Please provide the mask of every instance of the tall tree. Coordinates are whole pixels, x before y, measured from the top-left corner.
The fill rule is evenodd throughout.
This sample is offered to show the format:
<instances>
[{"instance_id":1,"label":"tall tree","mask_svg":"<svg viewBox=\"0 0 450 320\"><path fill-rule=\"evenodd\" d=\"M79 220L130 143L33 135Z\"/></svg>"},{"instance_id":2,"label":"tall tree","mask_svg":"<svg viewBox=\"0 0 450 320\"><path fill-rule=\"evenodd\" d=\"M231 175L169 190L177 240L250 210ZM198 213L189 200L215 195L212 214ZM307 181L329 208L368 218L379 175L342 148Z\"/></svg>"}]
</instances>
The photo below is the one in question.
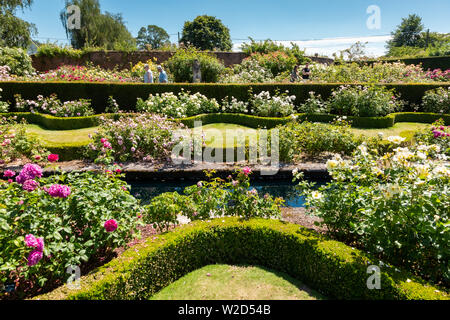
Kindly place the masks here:
<instances>
[{"instance_id":1,"label":"tall tree","mask_svg":"<svg viewBox=\"0 0 450 320\"><path fill-rule=\"evenodd\" d=\"M392 40L388 41L387 47L389 49L393 47L402 47L404 46L415 47L420 45L422 36L421 34L424 28L421 17L415 14L412 14L407 17L402 19L402 23L398 26L396 30L391 33L393 37Z\"/></svg>"},{"instance_id":2,"label":"tall tree","mask_svg":"<svg viewBox=\"0 0 450 320\"><path fill-rule=\"evenodd\" d=\"M60 18L73 47L78 49L91 46L99 47L103 47L107 49L115 49L117 45L124 46L135 47L135 40L127 29L124 22L121 14L112 14L108 12L102 15L100 8L99 0L66 0L66 7L61 11ZM69 29L68 22L68 16L66 8L71 5L79 6L81 18L80 29Z\"/></svg>"},{"instance_id":3,"label":"tall tree","mask_svg":"<svg viewBox=\"0 0 450 320\"><path fill-rule=\"evenodd\" d=\"M138 47L141 49L145 49L149 45L153 49L157 49L165 45L170 43L168 33L162 28L158 26L154 25L148 25L147 28L143 27L139 30L137 38L136 37Z\"/></svg>"},{"instance_id":4,"label":"tall tree","mask_svg":"<svg viewBox=\"0 0 450 320\"><path fill-rule=\"evenodd\" d=\"M221 20L211 16L203 15L197 17L191 22L189 21L185 22L181 41L186 44L190 44L199 49L204 50L218 50L227 51L231 50L232 46L229 29L221 22Z\"/></svg>"},{"instance_id":5,"label":"tall tree","mask_svg":"<svg viewBox=\"0 0 450 320\"><path fill-rule=\"evenodd\" d=\"M37 34L37 30L34 24L29 23L15 16L16 11L19 9L23 10L30 7L32 4L33 0L0 0L0 46L19 47L26 48L31 42L32 36Z\"/></svg>"}]
</instances>

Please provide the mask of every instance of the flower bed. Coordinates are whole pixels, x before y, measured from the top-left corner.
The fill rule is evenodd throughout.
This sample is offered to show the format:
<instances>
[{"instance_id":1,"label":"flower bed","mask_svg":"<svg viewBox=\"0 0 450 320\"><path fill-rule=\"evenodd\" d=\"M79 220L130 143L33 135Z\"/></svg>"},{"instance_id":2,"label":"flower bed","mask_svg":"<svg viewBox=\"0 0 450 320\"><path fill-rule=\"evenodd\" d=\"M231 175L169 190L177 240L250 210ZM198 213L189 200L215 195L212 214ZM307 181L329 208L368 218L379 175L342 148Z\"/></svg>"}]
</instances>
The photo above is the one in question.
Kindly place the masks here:
<instances>
[{"instance_id":1,"label":"flower bed","mask_svg":"<svg viewBox=\"0 0 450 320\"><path fill-rule=\"evenodd\" d=\"M258 265L285 272L331 298L344 299L449 299L448 293L428 284L406 272L387 266L381 267L381 290L369 290L366 283L368 265L377 263L373 257L339 242L330 240L296 225L271 220L253 219L249 221L241 221L237 218L223 218L206 222L198 222L154 238L149 238L145 243L129 249L119 258L98 269L95 273L81 278L81 289L74 290L64 286L48 294L36 297L36 299L120 300L147 299L163 288L186 274L211 263L243 264Z\"/></svg>"}]
</instances>

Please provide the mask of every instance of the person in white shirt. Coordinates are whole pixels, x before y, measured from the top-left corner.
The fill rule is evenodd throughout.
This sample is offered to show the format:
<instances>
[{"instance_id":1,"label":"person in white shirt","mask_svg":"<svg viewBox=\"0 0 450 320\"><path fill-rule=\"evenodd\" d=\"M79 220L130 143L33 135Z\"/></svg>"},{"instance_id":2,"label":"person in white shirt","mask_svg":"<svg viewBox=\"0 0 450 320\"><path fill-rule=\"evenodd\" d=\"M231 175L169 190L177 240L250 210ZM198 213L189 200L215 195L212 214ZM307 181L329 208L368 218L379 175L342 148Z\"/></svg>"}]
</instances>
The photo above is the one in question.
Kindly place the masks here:
<instances>
[{"instance_id":1,"label":"person in white shirt","mask_svg":"<svg viewBox=\"0 0 450 320\"><path fill-rule=\"evenodd\" d=\"M153 83L153 74L148 64L145 64L144 68L145 70L144 79L144 83Z\"/></svg>"}]
</instances>

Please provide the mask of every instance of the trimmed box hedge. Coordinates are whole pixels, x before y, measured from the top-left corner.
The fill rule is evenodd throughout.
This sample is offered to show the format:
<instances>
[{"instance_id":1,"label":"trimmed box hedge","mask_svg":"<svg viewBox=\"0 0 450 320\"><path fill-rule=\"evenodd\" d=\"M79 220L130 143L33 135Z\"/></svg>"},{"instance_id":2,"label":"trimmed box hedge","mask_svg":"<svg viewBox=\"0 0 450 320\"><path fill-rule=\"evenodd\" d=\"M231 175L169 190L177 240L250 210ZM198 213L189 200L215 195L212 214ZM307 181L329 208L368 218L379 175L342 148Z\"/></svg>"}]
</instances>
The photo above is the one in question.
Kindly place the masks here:
<instances>
[{"instance_id":1,"label":"trimmed box hedge","mask_svg":"<svg viewBox=\"0 0 450 320\"><path fill-rule=\"evenodd\" d=\"M407 300L411 299L448 300L450 294L435 286L431 285L407 272L385 265L381 267L381 289L367 289L368 267L377 264L378 260L363 252L337 241L331 240L303 227L274 220L253 219L249 221L241 221L236 218L215 219L209 222L196 222L161 235L155 238L151 237L144 242L126 250L122 255L91 273L81 278L81 290L70 289L65 285L49 293L33 298L37 300L140 300L147 299L162 289L188 273L210 264L240 264L257 265L284 272L299 280L329 298L344 299L372 299Z\"/></svg>"},{"instance_id":2,"label":"trimmed box hedge","mask_svg":"<svg viewBox=\"0 0 450 320\"><path fill-rule=\"evenodd\" d=\"M330 96L333 89L346 84L340 83L310 83L288 84L284 83L264 84L156 84L130 83L105 83L77 82L26 82L12 81L10 82L0 82L0 86L3 90L3 100L11 102L13 112L15 102L14 95L21 94L24 99L35 99L39 95L49 96L55 92L61 101L68 101L83 98L92 100L92 104L97 114L102 114L107 106L108 97L113 96L124 111L134 111L136 106L137 98L147 99L150 94L169 92L178 93L183 89L194 93L198 92L210 98L215 98L219 101L228 96L233 96L239 100L248 101L250 97L249 89L256 94L266 90L273 94L277 91L282 92L288 91L297 97L295 104L299 105L309 98L309 92L314 91L326 99ZM380 84L390 89L394 89L400 94L402 99L412 104L420 105L424 92L440 87L449 87L450 83L435 83L431 84ZM368 85L363 83L359 84L350 85Z\"/></svg>"},{"instance_id":3,"label":"trimmed box hedge","mask_svg":"<svg viewBox=\"0 0 450 320\"><path fill-rule=\"evenodd\" d=\"M265 128L270 129L280 125L286 124L294 120L300 121L321 122L328 123L333 121L338 115L316 114L297 114L293 116L283 117L261 117L244 114L226 113L215 113L213 114L204 114L191 117L173 120L192 128L196 121L200 121L204 125L215 123L227 123L245 126L252 128ZM1 118L4 116L8 117L17 116L18 120L25 119L28 123L39 125L48 130L71 130L80 129L98 126L100 122L100 117L105 117L115 119L125 116L132 116L137 115L132 113L105 114L83 117L64 118L51 116L52 115L33 113L13 113L0 113ZM450 125L450 115L445 114L410 112L404 112L400 113L395 113L382 117L347 117L347 120L351 121L353 127L362 128L387 128L391 127L398 122L407 122L432 123L439 119L443 119L446 125Z\"/></svg>"}]
</instances>

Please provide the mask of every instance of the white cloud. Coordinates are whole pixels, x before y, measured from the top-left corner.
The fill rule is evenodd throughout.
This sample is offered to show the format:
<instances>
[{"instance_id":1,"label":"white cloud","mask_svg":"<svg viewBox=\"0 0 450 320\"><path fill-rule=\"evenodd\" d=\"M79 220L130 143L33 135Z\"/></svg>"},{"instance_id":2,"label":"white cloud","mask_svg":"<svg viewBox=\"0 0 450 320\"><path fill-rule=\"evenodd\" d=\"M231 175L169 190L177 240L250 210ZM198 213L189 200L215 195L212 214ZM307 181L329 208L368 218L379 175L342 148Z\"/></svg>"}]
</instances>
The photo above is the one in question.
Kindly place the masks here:
<instances>
[{"instance_id":1,"label":"white cloud","mask_svg":"<svg viewBox=\"0 0 450 320\"><path fill-rule=\"evenodd\" d=\"M350 46L358 41L363 42L367 42L366 49L367 55L377 57L385 54L386 48L385 50L386 41L390 40L392 36L367 36L365 37L341 38L334 38L315 40L293 41L275 41L278 43L289 46L291 42L298 44L300 48L305 49L306 55L314 55L316 52L320 55L327 55L331 57L333 53L349 48ZM233 47L233 51L239 51L241 44L244 42L235 43Z\"/></svg>"}]
</instances>

